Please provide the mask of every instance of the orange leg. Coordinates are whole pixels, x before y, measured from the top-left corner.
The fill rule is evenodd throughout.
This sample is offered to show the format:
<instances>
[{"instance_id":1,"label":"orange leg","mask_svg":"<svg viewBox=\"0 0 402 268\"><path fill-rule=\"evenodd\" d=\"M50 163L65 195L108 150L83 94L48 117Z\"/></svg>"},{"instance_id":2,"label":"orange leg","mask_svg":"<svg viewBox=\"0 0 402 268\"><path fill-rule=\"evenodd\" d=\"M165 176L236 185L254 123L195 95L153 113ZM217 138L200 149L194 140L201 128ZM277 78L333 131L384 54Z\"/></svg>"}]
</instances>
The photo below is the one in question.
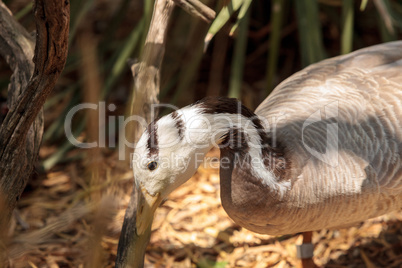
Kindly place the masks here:
<instances>
[{"instance_id":1,"label":"orange leg","mask_svg":"<svg viewBox=\"0 0 402 268\"><path fill-rule=\"evenodd\" d=\"M303 241L301 245L297 245L297 257L301 260L298 266L298 268L315 268L317 267L314 262L312 258L313 257L313 253L314 247L312 243L312 233L311 231L309 232L304 232L303 235Z\"/></svg>"}]
</instances>

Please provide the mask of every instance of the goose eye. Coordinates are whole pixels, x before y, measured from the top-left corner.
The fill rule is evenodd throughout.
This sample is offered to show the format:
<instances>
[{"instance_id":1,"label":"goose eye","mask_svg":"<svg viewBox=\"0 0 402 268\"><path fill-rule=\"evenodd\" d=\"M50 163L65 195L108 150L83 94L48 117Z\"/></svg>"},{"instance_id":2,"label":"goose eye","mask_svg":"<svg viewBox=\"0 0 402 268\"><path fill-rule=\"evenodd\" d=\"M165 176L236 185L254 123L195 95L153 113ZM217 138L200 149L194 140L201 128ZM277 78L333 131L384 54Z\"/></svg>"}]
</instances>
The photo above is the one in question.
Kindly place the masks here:
<instances>
[{"instance_id":1,"label":"goose eye","mask_svg":"<svg viewBox=\"0 0 402 268\"><path fill-rule=\"evenodd\" d=\"M157 168L158 164L157 162L153 161L152 161L147 164L147 168L151 171L155 170Z\"/></svg>"}]
</instances>

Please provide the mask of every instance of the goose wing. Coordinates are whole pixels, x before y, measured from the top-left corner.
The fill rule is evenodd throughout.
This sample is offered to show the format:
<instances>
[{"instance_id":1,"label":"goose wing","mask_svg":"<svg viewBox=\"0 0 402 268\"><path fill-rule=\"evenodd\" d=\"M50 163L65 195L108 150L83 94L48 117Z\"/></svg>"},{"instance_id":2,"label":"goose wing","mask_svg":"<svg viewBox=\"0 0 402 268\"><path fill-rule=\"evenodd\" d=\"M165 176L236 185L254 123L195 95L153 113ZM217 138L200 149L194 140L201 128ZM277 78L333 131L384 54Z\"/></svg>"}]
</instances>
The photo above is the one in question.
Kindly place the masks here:
<instances>
[{"instance_id":1,"label":"goose wing","mask_svg":"<svg viewBox=\"0 0 402 268\"><path fill-rule=\"evenodd\" d=\"M290 77L279 85L272 93L256 110L256 114L266 121L267 130L271 132L274 143L278 142L284 147L290 160L291 178L294 186L289 197L297 207L340 198L344 196L357 196L360 201L375 196L374 201L388 196L395 206L399 205L402 193L402 41L397 41L359 50L350 54L326 60L310 66ZM374 203L366 203L368 208Z\"/></svg>"}]
</instances>

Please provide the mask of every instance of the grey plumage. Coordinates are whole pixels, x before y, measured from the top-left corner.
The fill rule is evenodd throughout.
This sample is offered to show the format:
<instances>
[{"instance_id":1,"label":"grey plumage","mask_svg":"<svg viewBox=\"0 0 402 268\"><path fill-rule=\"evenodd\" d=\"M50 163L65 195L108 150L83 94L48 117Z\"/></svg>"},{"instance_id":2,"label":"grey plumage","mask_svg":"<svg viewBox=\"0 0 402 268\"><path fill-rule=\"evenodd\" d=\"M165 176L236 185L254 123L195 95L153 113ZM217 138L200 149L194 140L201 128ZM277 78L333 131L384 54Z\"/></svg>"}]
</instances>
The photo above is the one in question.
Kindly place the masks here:
<instances>
[{"instance_id":1,"label":"grey plumage","mask_svg":"<svg viewBox=\"0 0 402 268\"><path fill-rule=\"evenodd\" d=\"M374 46L314 64L283 81L256 110L255 114L234 99L208 98L163 117L151 125L138 142L135 153L139 159L133 165L139 199L139 208L137 212L137 232L142 234L149 225L155 209L168 194L191 177L199 165L197 159L219 142L222 156L227 161L220 168L222 204L229 216L238 224L255 232L276 235L310 231L349 225L402 208L402 41ZM149 169L143 163L160 162L157 169ZM184 161L172 161L177 157Z\"/></svg>"},{"instance_id":2,"label":"grey plumage","mask_svg":"<svg viewBox=\"0 0 402 268\"><path fill-rule=\"evenodd\" d=\"M256 110L257 115L272 121L271 128L275 134L275 140L284 147L285 157L288 161L286 180L291 182L290 190L282 197L278 196L277 192L264 186L261 182L242 169L233 167L233 172L229 170L221 170L221 191L223 206L231 218L244 227L256 232L276 235L329 228L350 224L402 208L402 42L394 42L375 46L314 64L290 77L278 86L272 93ZM313 123L305 126L309 118ZM338 142L334 143L337 135ZM333 142L334 147L328 146ZM318 154L312 155L312 151Z\"/></svg>"}]
</instances>

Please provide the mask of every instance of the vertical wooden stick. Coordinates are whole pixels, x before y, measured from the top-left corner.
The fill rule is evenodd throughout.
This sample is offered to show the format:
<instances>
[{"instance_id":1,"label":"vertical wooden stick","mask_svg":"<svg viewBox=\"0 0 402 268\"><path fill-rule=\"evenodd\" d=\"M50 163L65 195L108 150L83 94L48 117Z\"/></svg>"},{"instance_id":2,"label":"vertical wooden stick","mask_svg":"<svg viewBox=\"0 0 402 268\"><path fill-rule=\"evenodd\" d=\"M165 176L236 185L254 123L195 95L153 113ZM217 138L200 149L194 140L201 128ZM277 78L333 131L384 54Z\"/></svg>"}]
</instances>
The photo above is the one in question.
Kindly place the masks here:
<instances>
[{"instance_id":1,"label":"vertical wooden stick","mask_svg":"<svg viewBox=\"0 0 402 268\"><path fill-rule=\"evenodd\" d=\"M140 62L131 66L134 79L134 94L131 102L129 114L141 116L148 124L157 116L157 111L153 105L159 103L158 98L160 83L160 71L165 49L165 44L168 21L174 6L173 0L156 0L153 15L141 58ZM127 208L118 247L116 262L116 267L143 267L144 262L145 250L150 238L151 226L143 235L138 236L136 232L136 220L137 198L134 186L131 196L128 208ZM143 131L143 127L134 122L126 126L126 136L131 141L137 141ZM126 148L128 153L133 150Z\"/></svg>"}]
</instances>

